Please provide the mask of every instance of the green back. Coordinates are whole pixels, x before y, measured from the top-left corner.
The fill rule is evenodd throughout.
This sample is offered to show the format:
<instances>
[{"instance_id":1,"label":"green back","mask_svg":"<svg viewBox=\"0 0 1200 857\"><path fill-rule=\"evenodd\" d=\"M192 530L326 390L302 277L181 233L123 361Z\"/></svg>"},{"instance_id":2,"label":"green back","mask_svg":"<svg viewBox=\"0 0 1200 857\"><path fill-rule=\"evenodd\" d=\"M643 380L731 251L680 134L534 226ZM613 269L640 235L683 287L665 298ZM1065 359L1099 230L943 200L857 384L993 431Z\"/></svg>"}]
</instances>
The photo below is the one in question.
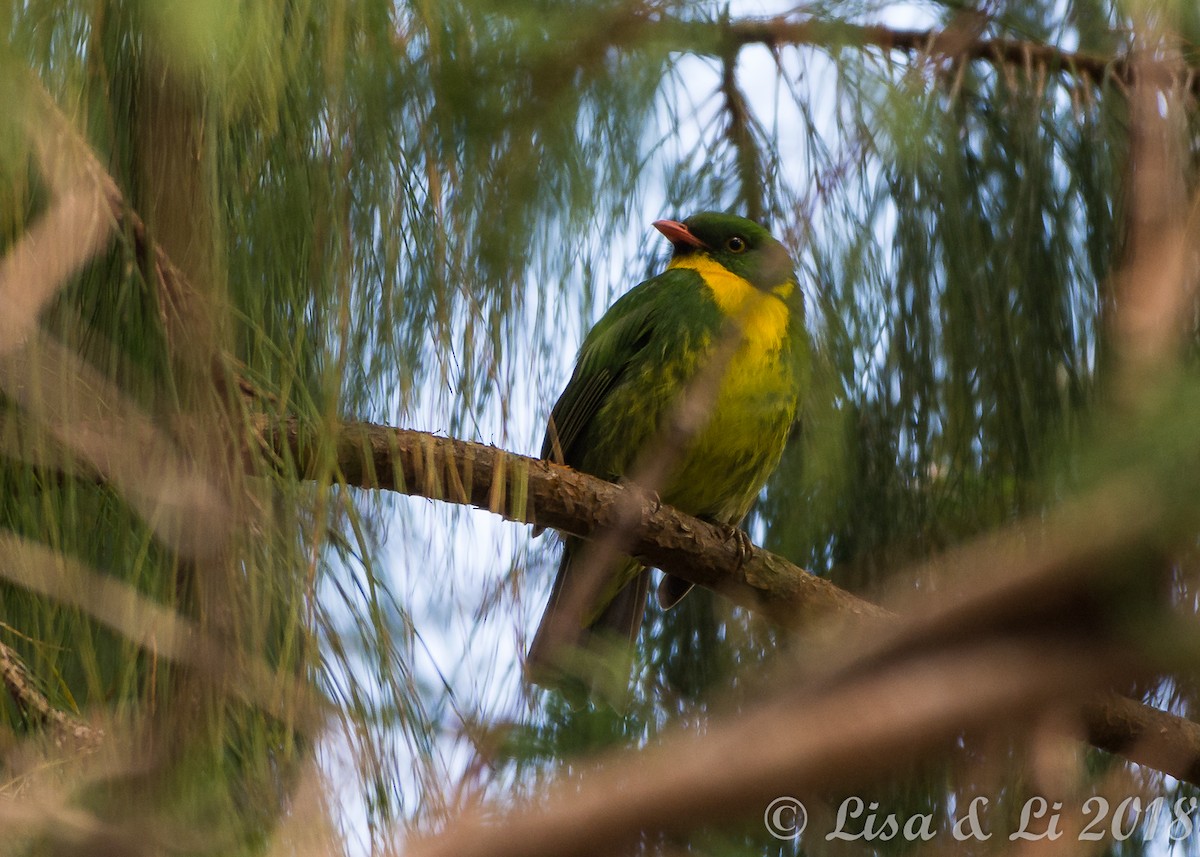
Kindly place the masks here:
<instances>
[{"instance_id":1,"label":"green back","mask_svg":"<svg viewBox=\"0 0 1200 857\"><path fill-rule=\"evenodd\" d=\"M584 339L572 377L552 411L542 450L542 456L609 479L620 475L629 461L603 461L587 454L595 446L587 443L594 418L622 379L653 364L674 364L681 378L691 374L724 319L699 275L691 270L669 270L639 284L615 302ZM632 456L656 429L663 410L670 405L670 395L644 403L628 416L629 451Z\"/></svg>"}]
</instances>

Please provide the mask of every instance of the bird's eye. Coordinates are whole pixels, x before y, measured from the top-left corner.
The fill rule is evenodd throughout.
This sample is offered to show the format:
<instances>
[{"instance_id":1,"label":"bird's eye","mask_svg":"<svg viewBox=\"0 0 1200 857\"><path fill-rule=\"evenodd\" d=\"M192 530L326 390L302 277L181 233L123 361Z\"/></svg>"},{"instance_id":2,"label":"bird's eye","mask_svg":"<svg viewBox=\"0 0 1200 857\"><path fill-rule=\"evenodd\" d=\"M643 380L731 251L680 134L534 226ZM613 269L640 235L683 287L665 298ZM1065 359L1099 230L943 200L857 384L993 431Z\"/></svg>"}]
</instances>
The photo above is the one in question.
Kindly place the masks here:
<instances>
[{"instance_id":1,"label":"bird's eye","mask_svg":"<svg viewBox=\"0 0 1200 857\"><path fill-rule=\"evenodd\" d=\"M733 253L741 253L745 251L747 247L746 240L739 236L733 236L726 241L725 245L727 250Z\"/></svg>"}]
</instances>

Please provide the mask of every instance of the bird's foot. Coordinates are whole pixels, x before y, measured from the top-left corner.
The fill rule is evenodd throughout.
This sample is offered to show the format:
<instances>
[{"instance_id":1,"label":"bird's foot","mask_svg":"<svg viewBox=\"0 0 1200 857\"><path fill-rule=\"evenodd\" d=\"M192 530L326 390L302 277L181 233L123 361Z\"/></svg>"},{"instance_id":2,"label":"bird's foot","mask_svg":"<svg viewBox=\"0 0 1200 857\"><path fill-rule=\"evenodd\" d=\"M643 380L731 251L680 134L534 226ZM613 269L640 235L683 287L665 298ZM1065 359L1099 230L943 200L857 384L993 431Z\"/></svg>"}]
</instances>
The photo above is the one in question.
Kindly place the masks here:
<instances>
[{"instance_id":1,"label":"bird's foot","mask_svg":"<svg viewBox=\"0 0 1200 857\"><path fill-rule=\"evenodd\" d=\"M641 501L647 503L651 506L651 515L656 513L662 508L662 502L660 496L657 491L644 488L631 480L628 477L622 476L617 479L617 484L623 488L636 494Z\"/></svg>"},{"instance_id":2,"label":"bird's foot","mask_svg":"<svg viewBox=\"0 0 1200 857\"><path fill-rule=\"evenodd\" d=\"M722 540L726 542L734 542L737 553L737 563L735 568L740 570L753 555L755 547L749 535L739 527L735 525L705 518L706 521L718 529L721 533Z\"/></svg>"}]
</instances>

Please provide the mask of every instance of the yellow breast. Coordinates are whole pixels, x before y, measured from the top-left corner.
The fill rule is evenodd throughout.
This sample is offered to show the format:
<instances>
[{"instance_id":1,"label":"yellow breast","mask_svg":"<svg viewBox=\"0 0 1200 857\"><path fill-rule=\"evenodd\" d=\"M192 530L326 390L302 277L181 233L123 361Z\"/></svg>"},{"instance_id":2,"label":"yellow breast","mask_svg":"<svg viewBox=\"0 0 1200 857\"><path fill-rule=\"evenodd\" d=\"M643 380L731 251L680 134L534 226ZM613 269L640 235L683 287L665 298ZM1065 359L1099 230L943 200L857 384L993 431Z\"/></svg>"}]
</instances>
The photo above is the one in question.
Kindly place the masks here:
<instances>
[{"instance_id":1,"label":"yellow breast","mask_svg":"<svg viewBox=\"0 0 1200 857\"><path fill-rule=\"evenodd\" d=\"M789 329L789 309L785 300L796 285L789 283L770 293L757 289L746 280L705 258L686 258L674 260L669 267L693 270L700 274L724 315L741 330L742 340L728 363L704 427L691 442L680 469L662 496L667 502L694 513L707 514L726 522L740 521L778 460L796 408L795 378L785 354Z\"/></svg>"},{"instance_id":2,"label":"yellow breast","mask_svg":"<svg viewBox=\"0 0 1200 857\"><path fill-rule=\"evenodd\" d=\"M756 354L764 355L777 349L787 333L789 310L785 301L795 287L794 283L785 283L768 293L754 287L751 283L708 258L696 256L686 256L671 260L668 268L695 270L706 283L723 314L739 327L744 337L743 358Z\"/></svg>"}]
</instances>

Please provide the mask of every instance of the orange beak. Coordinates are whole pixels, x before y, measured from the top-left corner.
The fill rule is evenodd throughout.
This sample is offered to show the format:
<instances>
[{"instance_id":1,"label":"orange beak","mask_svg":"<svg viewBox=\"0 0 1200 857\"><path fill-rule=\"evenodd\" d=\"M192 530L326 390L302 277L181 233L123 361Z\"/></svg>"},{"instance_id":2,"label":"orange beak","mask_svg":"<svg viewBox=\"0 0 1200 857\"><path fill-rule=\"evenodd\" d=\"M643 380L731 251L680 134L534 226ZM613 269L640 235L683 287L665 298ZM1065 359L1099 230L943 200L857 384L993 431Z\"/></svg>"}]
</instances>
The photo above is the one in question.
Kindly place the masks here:
<instances>
[{"instance_id":1,"label":"orange beak","mask_svg":"<svg viewBox=\"0 0 1200 857\"><path fill-rule=\"evenodd\" d=\"M672 243L677 250L681 250L685 248L707 248L706 244L690 232L687 226L681 222L669 220L657 220L652 225Z\"/></svg>"}]
</instances>

